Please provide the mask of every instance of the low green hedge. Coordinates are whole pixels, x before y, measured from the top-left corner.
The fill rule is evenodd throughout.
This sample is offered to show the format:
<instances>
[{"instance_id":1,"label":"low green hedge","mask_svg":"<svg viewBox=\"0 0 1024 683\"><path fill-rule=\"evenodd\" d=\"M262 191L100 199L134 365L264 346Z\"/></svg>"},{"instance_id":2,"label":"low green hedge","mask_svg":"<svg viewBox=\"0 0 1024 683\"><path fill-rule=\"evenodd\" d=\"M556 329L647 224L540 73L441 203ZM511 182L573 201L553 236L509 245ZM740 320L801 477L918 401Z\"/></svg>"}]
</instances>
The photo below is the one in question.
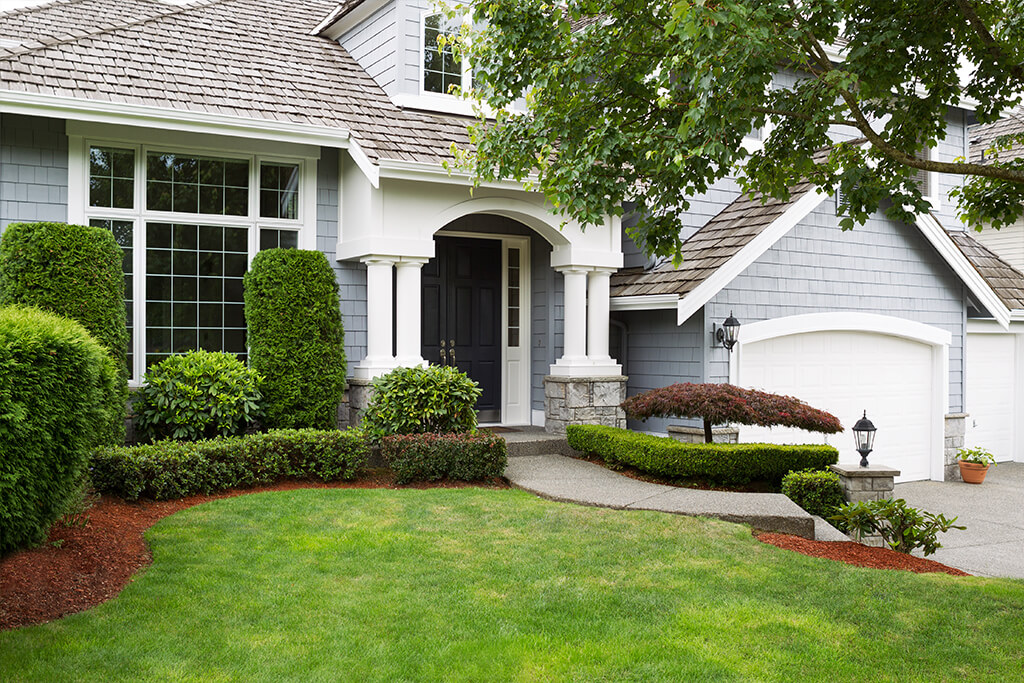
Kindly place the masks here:
<instances>
[{"instance_id":1,"label":"low green hedge","mask_svg":"<svg viewBox=\"0 0 1024 683\"><path fill-rule=\"evenodd\" d=\"M353 479L365 463L369 452L365 437L358 430L322 431L307 429L271 431L267 433L236 437L221 437L205 441L187 442L165 440L139 446L106 448L95 451L90 462L90 476L95 490L131 500L142 497L158 500L171 499L232 488L268 484L284 478L310 478L324 481Z\"/></svg>"},{"instance_id":2,"label":"low green hedge","mask_svg":"<svg viewBox=\"0 0 1024 683\"><path fill-rule=\"evenodd\" d=\"M500 476L504 471L507 461L507 451L504 439L488 433L468 434L426 434L394 435L384 437L381 452L386 463L395 472L397 483L449 479L471 481Z\"/></svg>"},{"instance_id":3,"label":"low green hedge","mask_svg":"<svg viewBox=\"0 0 1024 683\"><path fill-rule=\"evenodd\" d=\"M755 481L766 481L778 484L786 473L794 470L821 469L838 461L838 450L826 445L721 444L684 443L668 437L660 437L607 426L591 425L572 425L567 428L568 444L576 450L599 456L610 464L627 465L656 475L673 478L697 478L728 485L737 485Z\"/></svg>"},{"instance_id":4,"label":"low green hedge","mask_svg":"<svg viewBox=\"0 0 1024 683\"><path fill-rule=\"evenodd\" d=\"M844 498L838 474L834 472L821 470L817 471L806 470L791 472L785 475L782 481L782 493L810 514L819 516L826 519L835 514L840 506L846 502Z\"/></svg>"}]
</instances>

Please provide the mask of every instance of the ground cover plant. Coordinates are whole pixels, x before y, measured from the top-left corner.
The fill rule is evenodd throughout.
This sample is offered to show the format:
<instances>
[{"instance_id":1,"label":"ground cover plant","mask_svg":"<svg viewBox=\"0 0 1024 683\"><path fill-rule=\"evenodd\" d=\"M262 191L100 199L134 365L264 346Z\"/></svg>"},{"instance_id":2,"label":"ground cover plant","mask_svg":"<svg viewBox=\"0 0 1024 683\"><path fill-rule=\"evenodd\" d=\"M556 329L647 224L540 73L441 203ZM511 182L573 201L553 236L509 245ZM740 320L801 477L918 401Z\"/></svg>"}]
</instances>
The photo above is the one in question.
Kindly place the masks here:
<instances>
[{"instance_id":1,"label":"ground cover plant","mask_svg":"<svg viewBox=\"0 0 1024 683\"><path fill-rule=\"evenodd\" d=\"M814 408L796 398L743 388L727 383L678 383L629 397L621 404L628 418L642 420L653 417L698 418L703 421L706 444L713 441L712 425L728 423L765 426L788 426L821 433L837 433L843 430L839 419L825 411Z\"/></svg>"},{"instance_id":2,"label":"ground cover plant","mask_svg":"<svg viewBox=\"0 0 1024 683\"><path fill-rule=\"evenodd\" d=\"M867 570L806 557L756 542L747 528L722 522L639 511L619 511L552 503L515 490L321 490L258 494L214 501L164 519L148 532L154 563L113 601L57 622L0 633L0 668L6 680L482 680L878 680L1012 680L1020 675L1024 582Z\"/></svg>"},{"instance_id":3,"label":"ground cover plant","mask_svg":"<svg viewBox=\"0 0 1024 683\"><path fill-rule=\"evenodd\" d=\"M954 529L964 530L965 526L955 524L957 517L949 519L942 515L920 510L908 505L905 500L896 498L871 501L857 501L841 505L829 519L849 532L857 541L867 534L878 534L889 547L898 552L907 553L920 549L925 556L933 554L942 545L938 541L938 534Z\"/></svg>"},{"instance_id":4,"label":"ground cover plant","mask_svg":"<svg viewBox=\"0 0 1024 683\"><path fill-rule=\"evenodd\" d=\"M103 428L103 442L113 445L123 443L125 432L124 422L127 394L129 333L126 326L125 291L122 270L123 253L111 232L105 228L58 223L18 223L7 226L0 241L0 305L24 305L36 307L76 321L82 325L110 355L118 373L117 380L107 390Z\"/></svg>"},{"instance_id":5,"label":"ground cover plant","mask_svg":"<svg viewBox=\"0 0 1024 683\"><path fill-rule=\"evenodd\" d=\"M265 377L263 390L266 406L264 422L270 428L307 428L328 429L336 427L337 409L345 389L346 368L343 328L339 306L338 283L327 259L321 252L295 249L269 249L258 253L244 279L245 309L250 366Z\"/></svg>"}]
</instances>

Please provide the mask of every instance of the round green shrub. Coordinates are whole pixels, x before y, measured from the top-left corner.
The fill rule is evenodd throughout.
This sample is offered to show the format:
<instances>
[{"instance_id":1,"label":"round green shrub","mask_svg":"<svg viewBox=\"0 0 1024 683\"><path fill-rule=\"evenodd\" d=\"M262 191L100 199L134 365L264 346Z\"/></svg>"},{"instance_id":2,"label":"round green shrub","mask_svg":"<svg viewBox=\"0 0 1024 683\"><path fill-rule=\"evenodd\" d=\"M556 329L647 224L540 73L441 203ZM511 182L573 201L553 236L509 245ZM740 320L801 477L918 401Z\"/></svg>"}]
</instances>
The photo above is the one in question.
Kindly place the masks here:
<instances>
[{"instance_id":1,"label":"round green shrub","mask_svg":"<svg viewBox=\"0 0 1024 683\"><path fill-rule=\"evenodd\" d=\"M56 223L16 223L8 226L0 239L0 305L22 305L33 306L79 322L109 353L118 371L118 381L114 383L105 402L107 416L99 425L103 443L115 445L124 443L124 420L128 389L127 346L128 342L122 267L122 252L111 233L103 228Z\"/></svg>"},{"instance_id":2,"label":"round green shrub","mask_svg":"<svg viewBox=\"0 0 1024 683\"><path fill-rule=\"evenodd\" d=\"M26 307L0 307L0 553L42 541L50 525L74 502L88 453L97 444L103 422L108 419L105 403L119 378L114 363L105 350L77 323L50 313Z\"/></svg>"},{"instance_id":3,"label":"round green shrub","mask_svg":"<svg viewBox=\"0 0 1024 683\"><path fill-rule=\"evenodd\" d=\"M270 249L257 254L244 280L250 366L266 378L263 389L266 405L265 424L272 428L335 428L337 409L345 391L346 369L343 326L340 313L337 281L326 257L321 252L290 249Z\"/></svg>"},{"instance_id":4,"label":"round green shrub","mask_svg":"<svg viewBox=\"0 0 1024 683\"><path fill-rule=\"evenodd\" d=\"M135 393L133 406L139 430L143 437L153 440L163 438L189 441L243 433L262 413L261 375L245 366L237 357L229 353L198 350L171 356L150 367L145 376L145 384Z\"/></svg>"},{"instance_id":5,"label":"round green shrub","mask_svg":"<svg viewBox=\"0 0 1024 683\"><path fill-rule=\"evenodd\" d=\"M819 470L793 471L784 476L782 482L782 493L810 514L819 516L827 519L834 514L837 509L845 503L839 477L835 472Z\"/></svg>"},{"instance_id":6,"label":"round green shrub","mask_svg":"<svg viewBox=\"0 0 1024 683\"><path fill-rule=\"evenodd\" d=\"M465 433L475 431L477 416L474 407L481 393L479 386L465 374L450 366L432 366L425 367L399 368L374 380L372 387L373 394L363 418L362 425L370 437L378 443L386 435L425 433Z\"/></svg>"}]
</instances>

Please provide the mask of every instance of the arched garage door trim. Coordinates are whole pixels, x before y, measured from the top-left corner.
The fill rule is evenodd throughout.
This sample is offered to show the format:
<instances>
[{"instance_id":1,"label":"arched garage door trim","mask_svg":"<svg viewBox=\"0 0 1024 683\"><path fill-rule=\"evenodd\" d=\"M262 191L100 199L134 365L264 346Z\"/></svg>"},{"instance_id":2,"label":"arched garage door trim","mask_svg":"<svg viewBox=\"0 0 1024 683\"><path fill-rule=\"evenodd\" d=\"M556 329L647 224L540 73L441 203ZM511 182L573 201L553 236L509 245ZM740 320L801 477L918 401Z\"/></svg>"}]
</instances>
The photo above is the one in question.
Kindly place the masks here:
<instances>
[{"instance_id":1,"label":"arched garage door trim","mask_svg":"<svg viewBox=\"0 0 1024 683\"><path fill-rule=\"evenodd\" d=\"M931 438L929 466L930 479L942 481L944 474L944 416L948 412L949 398L949 347L953 336L947 331L921 323L904 319L876 314L851 312L831 312L791 316L743 324L740 329L738 343L730 358L730 383L740 385L745 381L740 375L744 345L786 336L829 331L860 332L898 337L914 341L931 347L931 367L932 385L930 434ZM878 391L885 391L885 387L878 387Z\"/></svg>"}]
</instances>

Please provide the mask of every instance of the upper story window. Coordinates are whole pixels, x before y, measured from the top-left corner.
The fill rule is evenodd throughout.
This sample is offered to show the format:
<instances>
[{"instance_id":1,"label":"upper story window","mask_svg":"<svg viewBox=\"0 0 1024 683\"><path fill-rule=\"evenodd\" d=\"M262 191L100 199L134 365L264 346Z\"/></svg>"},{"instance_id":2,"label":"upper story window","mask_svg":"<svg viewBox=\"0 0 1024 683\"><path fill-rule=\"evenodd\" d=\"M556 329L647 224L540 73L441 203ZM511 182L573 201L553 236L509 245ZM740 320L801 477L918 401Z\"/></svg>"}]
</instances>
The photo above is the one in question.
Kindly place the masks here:
<instances>
[{"instance_id":1,"label":"upper story window","mask_svg":"<svg viewBox=\"0 0 1024 683\"><path fill-rule=\"evenodd\" d=\"M468 66L462 59L455 55L452 43L458 36L462 21L459 17L449 18L442 13L426 14L423 19L423 41L422 88L423 92L443 94L451 94L454 88L462 88L463 84L470 82L470 74ZM443 47L437 39L444 36Z\"/></svg>"}]
</instances>

